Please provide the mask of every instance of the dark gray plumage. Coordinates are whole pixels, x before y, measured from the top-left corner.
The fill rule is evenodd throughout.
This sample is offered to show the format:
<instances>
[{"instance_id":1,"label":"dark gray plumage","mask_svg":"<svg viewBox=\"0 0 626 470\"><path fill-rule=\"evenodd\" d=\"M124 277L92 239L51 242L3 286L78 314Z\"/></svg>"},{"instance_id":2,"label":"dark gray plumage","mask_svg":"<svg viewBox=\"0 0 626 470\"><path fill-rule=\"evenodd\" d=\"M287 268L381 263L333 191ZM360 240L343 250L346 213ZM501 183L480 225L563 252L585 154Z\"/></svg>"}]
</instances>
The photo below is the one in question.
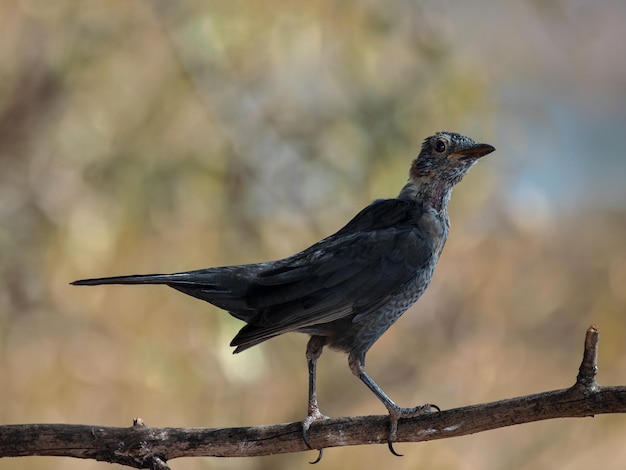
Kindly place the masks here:
<instances>
[{"instance_id":1,"label":"dark gray plumage","mask_svg":"<svg viewBox=\"0 0 626 470\"><path fill-rule=\"evenodd\" d=\"M372 345L422 294L428 285L448 234L449 221L446 209L454 185L460 181L477 159L494 151L493 147L450 132L440 132L424 140L419 156L412 162L408 181L397 198L375 201L360 212L342 229L301 252L281 260L246 265L219 267L172 274L134 275L74 281L74 285L125 284L163 284L222 308L246 324L231 342L237 353L283 333L296 331L312 335L307 347L309 370L309 413L303 424L303 436L307 445L306 432L312 422L324 418L317 405L315 385L316 363L325 345L348 353L350 368L381 400L390 413L389 447L392 452L398 420L430 411L431 405L400 409L365 372L365 355Z\"/></svg>"}]
</instances>

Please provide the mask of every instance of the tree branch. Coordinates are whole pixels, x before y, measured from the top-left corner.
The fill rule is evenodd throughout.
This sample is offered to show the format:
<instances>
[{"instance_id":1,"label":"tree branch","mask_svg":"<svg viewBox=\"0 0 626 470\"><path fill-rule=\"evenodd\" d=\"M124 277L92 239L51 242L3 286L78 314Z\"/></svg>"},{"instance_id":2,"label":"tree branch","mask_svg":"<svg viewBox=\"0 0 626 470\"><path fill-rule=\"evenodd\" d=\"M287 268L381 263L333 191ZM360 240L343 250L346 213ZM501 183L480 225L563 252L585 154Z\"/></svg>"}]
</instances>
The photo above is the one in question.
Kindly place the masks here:
<instances>
[{"instance_id":1,"label":"tree branch","mask_svg":"<svg viewBox=\"0 0 626 470\"><path fill-rule=\"evenodd\" d=\"M309 450L302 439L300 422L264 426L233 428L154 428L146 426L138 417L130 428L122 428L82 425L50 424L0 425L0 457L35 456L62 456L100 460L138 468L167 469L166 461L179 457L204 456L229 457L257 456ZM583 358L575 384L571 388L546 392L489 403L448 410L399 421L397 442L416 442L461 436L518 424L556 418L593 416L597 414L626 412L626 386L603 387L596 384L598 331L593 325L587 331ZM314 422L306 435L312 446L319 448L354 445L387 443L388 416L362 416L337 418Z\"/></svg>"}]
</instances>

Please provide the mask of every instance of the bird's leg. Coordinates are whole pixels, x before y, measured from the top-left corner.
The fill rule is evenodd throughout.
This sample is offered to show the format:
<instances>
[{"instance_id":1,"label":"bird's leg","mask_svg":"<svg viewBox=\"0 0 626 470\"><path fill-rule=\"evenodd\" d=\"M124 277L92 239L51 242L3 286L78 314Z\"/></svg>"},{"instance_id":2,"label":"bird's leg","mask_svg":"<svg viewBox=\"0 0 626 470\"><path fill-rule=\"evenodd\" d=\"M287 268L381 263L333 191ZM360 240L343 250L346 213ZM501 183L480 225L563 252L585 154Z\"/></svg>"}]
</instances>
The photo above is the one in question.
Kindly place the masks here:
<instances>
[{"instance_id":1,"label":"bird's leg","mask_svg":"<svg viewBox=\"0 0 626 470\"><path fill-rule=\"evenodd\" d=\"M353 374L357 376L378 398L385 406L389 412L390 420L390 425L388 437L388 446L391 453L397 456L401 456L402 454L397 453L393 447L393 442L397 436L398 421L402 418L412 418L424 414L433 412L433 409L440 411L438 405L427 404L411 408L402 408L393 402L390 398L375 382L365 371L364 361L364 357L356 357L351 354L349 357L349 364Z\"/></svg>"},{"instance_id":2,"label":"bird's leg","mask_svg":"<svg viewBox=\"0 0 626 470\"><path fill-rule=\"evenodd\" d=\"M307 345L306 355L307 359L309 378L308 416L302 421L302 436L305 443L309 448L313 450L313 448L308 441L307 436L307 432L312 422L329 418L321 413L317 402L316 385L316 363L322 353L323 348L326 342L326 338L321 336L312 336ZM317 459L312 463L316 463L320 461L323 453L323 449L321 449Z\"/></svg>"}]
</instances>

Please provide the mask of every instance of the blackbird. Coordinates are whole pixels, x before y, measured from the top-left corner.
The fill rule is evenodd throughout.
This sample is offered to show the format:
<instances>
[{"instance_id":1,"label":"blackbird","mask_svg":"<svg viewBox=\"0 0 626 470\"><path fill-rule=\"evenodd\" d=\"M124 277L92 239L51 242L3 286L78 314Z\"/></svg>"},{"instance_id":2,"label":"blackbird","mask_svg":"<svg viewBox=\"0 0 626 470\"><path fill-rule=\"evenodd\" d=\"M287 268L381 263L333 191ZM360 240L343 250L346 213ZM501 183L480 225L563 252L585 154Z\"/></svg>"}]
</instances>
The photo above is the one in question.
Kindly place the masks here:
<instances>
[{"instance_id":1,"label":"blackbird","mask_svg":"<svg viewBox=\"0 0 626 470\"><path fill-rule=\"evenodd\" d=\"M377 340L422 294L428 286L449 231L447 208L453 186L458 183L479 158L496 150L491 145L478 143L457 133L443 131L425 139L418 157L412 161L408 181L396 198L376 200L362 210L340 230L298 253L280 260L233 266L216 267L172 274L129 275L74 281L74 285L125 284L164 284L223 309L246 323L230 343L236 354L286 332L300 332L310 335L306 350L309 378L308 416L303 420L302 435L308 447L307 430L314 421L327 418L319 410L316 394L316 363L325 345L347 353L350 370L383 402L390 415L388 445L391 452L398 455L393 448L399 419L417 416L439 408L429 404L412 408L402 408L395 404L365 371L365 355Z\"/></svg>"}]
</instances>

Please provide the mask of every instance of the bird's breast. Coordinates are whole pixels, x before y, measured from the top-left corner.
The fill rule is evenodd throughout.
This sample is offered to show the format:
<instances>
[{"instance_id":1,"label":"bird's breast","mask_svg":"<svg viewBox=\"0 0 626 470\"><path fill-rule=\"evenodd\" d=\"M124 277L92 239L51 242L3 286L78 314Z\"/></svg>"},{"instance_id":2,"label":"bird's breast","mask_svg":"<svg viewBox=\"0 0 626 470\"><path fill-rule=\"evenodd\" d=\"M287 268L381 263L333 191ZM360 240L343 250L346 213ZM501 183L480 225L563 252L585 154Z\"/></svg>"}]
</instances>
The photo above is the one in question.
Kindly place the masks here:
<instances>
[{"instance_id":1,"label":"bird's breast","mask_svg":"<svg viewBox=\"0 0 626 470\"><path fill-rule=\"evenodd\" d=\"M429 240L433 248L433 253L435 256L434 262L436 263L437 259L441 252L448 236L450 222L446 211L436 211L433 207L424 212L418 223L418 230L422 233L425 238Z\"/></svg>"}]
</instances>

